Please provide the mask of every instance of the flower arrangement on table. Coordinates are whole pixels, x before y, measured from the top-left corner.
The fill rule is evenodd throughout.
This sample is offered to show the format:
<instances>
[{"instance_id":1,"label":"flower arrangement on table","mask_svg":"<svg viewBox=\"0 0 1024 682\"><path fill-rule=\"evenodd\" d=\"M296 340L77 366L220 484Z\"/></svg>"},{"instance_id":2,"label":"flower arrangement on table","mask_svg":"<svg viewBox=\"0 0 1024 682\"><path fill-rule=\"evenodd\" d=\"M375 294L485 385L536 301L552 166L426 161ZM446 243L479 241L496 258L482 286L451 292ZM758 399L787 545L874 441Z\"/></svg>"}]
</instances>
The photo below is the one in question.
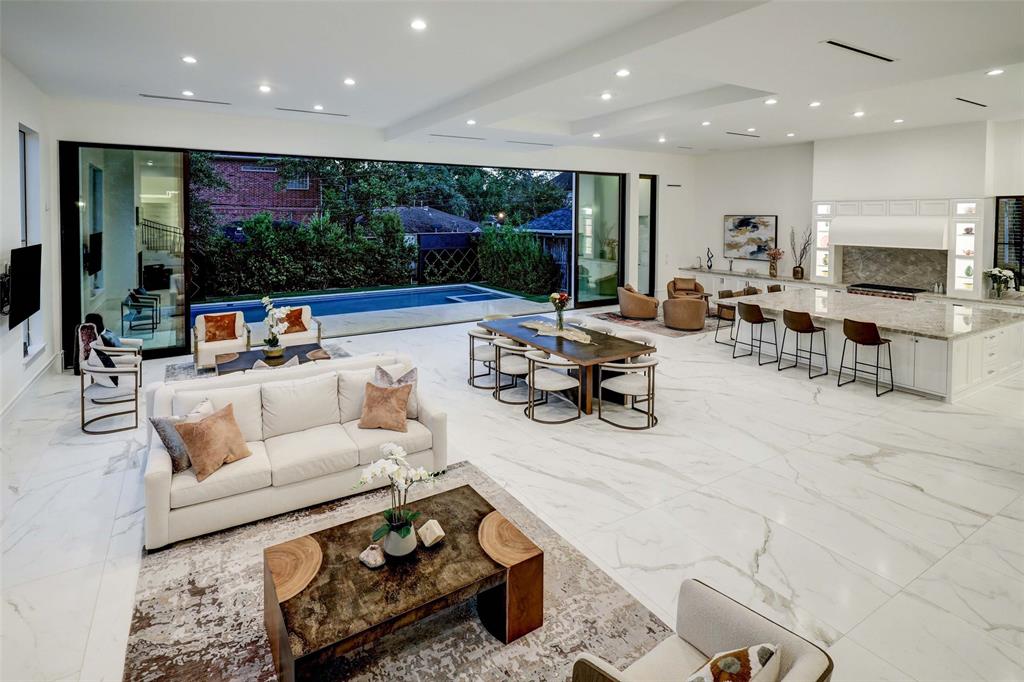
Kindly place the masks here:
<instances>
[{"instance_id":1,"label":"flower arrangement on table","mask_svg":"<svg viewBox=\"0 0 1024 682\"><path fill-rule=\"evenodd\" d=\"M766 252L769 260L769 275L773 278L777 276L777 264L783 257L785 253L783 250L776 247L773 247Z\"/></svg>"},{"instance_id":2,"label":"flower arrangement on table","mask_svg":"<svg viewBox=\"0 0 1024 682\"><path fill-rule=\"evenodd\" d=\"M564 322L563 317L564 311L568 306L570 299L569 295L565 292L557 292L550 294L549 299L555 310L557 319L557 329L560 331L564 329Z\"/></svg>"},{"instance_id":3,"label":"flower arrangement on table","mask_svg":"<svg viewBox=\"0 0 1024 682\"><path fill-rule=\"evenodd\" d=\"M406 459L407 453L402 447L392 442L382 444L380 450L385 457L374 462L365 469L359 481L360 486L368 484L378 478L387 477L390 482L391 507L383 513L385 521L373 534L372 539L375 543L384 538L383 551L393 556L402 556L414 550L416 546L416 535L413 531L413 523L421 514L408 508L408 493L416 484L433 482L435 475L424 468L411 466Z\"/></svg>"},{"instance_id":4,"label":"flower arrangement on table","mask_svg":"<svg viewBox=\"0 0 1024 682\"><path fill-rule=\"evenodd\" d=\"M266 312L265 325L267 329L267 336L263 341L266 348L263 353L268 357L280 357L284 350L280 343L279 335L285 333L288 327L285 319L292 309L286 306L275 307L272 299L268 296L264 296L261 300Z\"/></svg>"},{"instance_id":5,"label":"flower arrangement on table","mask_svg":"<svg viewBox=\"0 0 1024 682\"><path fill-rule=\"evenodd\" d=\"M996 298L1000 298L1006 290L1015 286L1015 274L1012 270L997 268L993 267L984 271L983 274L991 280L993 289Z\"/></svg>"}]
</instances>

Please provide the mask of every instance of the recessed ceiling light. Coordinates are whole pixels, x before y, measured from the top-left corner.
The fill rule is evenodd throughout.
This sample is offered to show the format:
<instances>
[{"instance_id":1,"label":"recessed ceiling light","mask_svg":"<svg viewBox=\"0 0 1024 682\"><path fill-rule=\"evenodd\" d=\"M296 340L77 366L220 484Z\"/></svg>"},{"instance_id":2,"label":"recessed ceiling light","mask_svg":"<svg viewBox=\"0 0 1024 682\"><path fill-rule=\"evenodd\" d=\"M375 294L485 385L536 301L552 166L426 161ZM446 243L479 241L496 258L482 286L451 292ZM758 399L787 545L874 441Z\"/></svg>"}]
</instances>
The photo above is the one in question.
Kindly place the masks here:
<instances>
[{"instance_id":1,"label":"recessed ceiling light","mask_svg":"<svg viewBox=\"0 0 1024 682\"><path fill-rule=\"evenodd\" d=\"M997 68L991 70L986 73L987 76L996 76L1000 75L1004 73L1004 69Z\"/></svg>"},{"instance_id":2,"label":"recessed ceiling light","mask_svg":"<svg viewBox=\"0 0 1024 682\"><path fill-rule=\"evenodd\" d=\"M764 104L769 105L773 105L777 104L778 100L774 98L769 98L764 101Z\"/></svg>"},{"instance_id":3,"label":"recessed ceiling light","mask_svg":"<svg viewBox=\"0 0 1024 682\"><path fill-rule=\"evenodd\" d=\"M859 110L852 113L853 116L859 118L864 116L866 112L862 111Z\"/></svg>"},{"instance_id":4,"label":"recessed ceiling light","mask_svg":"<svg viewBox=\"0 0 1024 682\"><path fill-rule=\"evenodd\" d=\"M195 64L197 63L197 59L195 57L188 55L181 57L182 61L187 64Z\"/></svg>"},{"instance_id":5,"label":"recessed ceiling light","mask_svg":"<svg viewBox=\"0 0 1024 682\"><path fill-rule=\"evenodd\" d=\"M900 118L898 118L893 120L893 123L898 124L904 123L904 119Z\"/></svg>"},{"instance_id":6,"label":"recessed ceiling light","mask_svg":"<svg viewBox=\"0 0 1024 682\"><path fill-rule=\"evenodd\" d=\"M602 100L607 101L611 99L612 99L612 94L609 92L605 92L600 95Z\"/></svg>"},{"instance_id":7,"label":"recessed ceiling light","mask_svg":"<svg viewBox=\"0 0 1024 682\"><path fill-rule=\"evenodd\" d=\"M259 91L262 93L269 93L271 92L271 88L269 85L263 84L259 86Z\"/></svg>"},{"instance_id":8,"label":"recessed ceiling light","mask_svg":"<svg viewBox=\"0 0 1024 682\"><path fill-rule=\"evenodd\" d=\"M182 90L181 94L186 97L190 97L194 96L194 92L190 90Z\"/></svg>"},{"instance_id":9,"label":"recessed ceiling light","mask_svg":"<svg viewBox=\"0 0 1024 682\"><path fill-rule=\"evenodd\" d=\"M423 19L417 18L410 23L411 28L417 31L424 31L427 27L426 23Z\"/></svg>"},{"instance_id":10,"label":"recessed ceiling light","mask_svg":"<svg viewBox=\"0 0 1024 682\"><path fill-rule=\"evenodd\" d=\"M321 111L324 109L323 105L319 104L315 104L312 108L316 111Z\"/></svg>"},{"instance_id":11,"label":"recessed ceiling light","mask_svg":"<svg viewBox=\"0 0 1024 682\"><path fill-rule=\"evenodd\" d=\"M752 133L756 131L756 128L751 127L746 129L747 131L748 132Z\"/></svg>"},{"instance_id":12,"label":"recessed ceiling light","mask_svg":"<svg viewBox=\"0 0 1024 682\"><path fill-rule=\"evenodd\" d=\"M622 78L627 77L629 76L631 72L627 69L626 68L622 68L618 70L617 70L615 75L618 77Z\"/></svg>"},{"instance_id":13,"label":"recessed ceiling light","mask_svg":"<svg viewBox=\"0 0 1024 682\"><path fill-rule=\"evenodd\" d=\"M477 124L476 120L472 119L468 119L466 122L467 125L472 126Z\"/></svg>"},{"instance_id":14,"label":"recessed ceiling light","mask_svg":"<svg viewBox=\"0 0 1024 682\"><path fill-rule=\"evenodd\" d=\"M794 137L795 135L795 133L791 132L789 132L785 134L787 135L785 136L790 137Z\"/></svg>"},{"instance_id":15,"label":"recessed ceiling light","mask_svg":"<svg viewBox=\"0 0 1024 682\"><path fill-rule=\"evenodd\" d=\"M600 138L602 133L596 132L592 134L593 139L594 138Z\"/></svg>"},{"instance_id":16,"label":"recessed ceiling light","mask_svg":"<svg viewBox=\"0 0 1024 682\"><path fill-rule=\"evenodd\" d=\"M350 77L346 77L343 81L343 83L347 86L354 86L356 83L355 79L354 79Z\"/></svg>"},{"instance_id":17,"label":"recessed ceiling light","mask_svg":"<svg viewBox=\"0 0 1024 682\"><path fill-rule=\"evenodd\" d=\"M663 135L658 138L658 142L661 143L665 143L667 140L667 138Z\"/></svg>"},{"instance_id":18,"label":"recessed ceiling light","mask_svg":"<svg viewBox=\"0 0 1024 682\"><path fill-rule=\"evenodd\" d=\"M822 103L819 101L811 101L808 106L813 108L820 107Z\"/></svg>"},{"instance_id":19,"label":"recessed ceiling light","mask_svg":"<svg viewBox=\"0 0 1024 682\"><path fill-rule=\"evenodd\" d=\"M704 121L700 124L703 126L709 126L711 125L711 121Z\"/></svg>"}]
</instances>

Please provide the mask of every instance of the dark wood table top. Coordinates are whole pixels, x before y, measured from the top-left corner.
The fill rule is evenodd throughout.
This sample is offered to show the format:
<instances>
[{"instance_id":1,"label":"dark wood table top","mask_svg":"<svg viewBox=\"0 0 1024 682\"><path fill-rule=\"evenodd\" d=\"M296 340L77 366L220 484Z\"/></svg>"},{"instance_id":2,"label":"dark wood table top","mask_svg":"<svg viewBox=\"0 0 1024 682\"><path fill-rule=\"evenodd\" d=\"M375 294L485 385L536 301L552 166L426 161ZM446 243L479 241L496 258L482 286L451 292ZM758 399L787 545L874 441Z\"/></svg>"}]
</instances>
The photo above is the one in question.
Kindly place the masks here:
<instances>
[{"instance_id":1,"label":"dark wood table top","mask_svg":"<svg viewBox=\"0 0 1024 682\"><path fill-rule=\"evenodd\" d=\"M300 364L326 358L308 357L310 353L323 350L319 343L285 346L283 356L278 360L270 360L266 359L262 350L258 349L234 353L218 354L215 359L217 375L221 375L253 369L253 366L257 360L262 360L271 366L282 365L293 357L298 357Z\"/></svg>"},{"instance_id":2,"label":"dark wood table top","mask_svg":"<svg viewBox=\"0 0 1024 682\"><path fill-rule=\"evenodd\" d=\"M535 330L523 327L521 323L541 321L553 324L554 320L546 317L532 316L478 322L480 327L565 359L582 366L589 366L626 359L654 352L654 347L596 331L580 328L590 336L593 343L585 344L556 336L542 336L537 334Z\"/></svg>"},{"instance_id":3,"label":"dark wood table top","mask_svg":"<svg viewBox=\"0 0 1024 682\"><path fill-rule=\"evenodd\" d=\"M329 647L330 654L341 654L359 647L414 621L470 598L482 591L505 583L507 568L485 553L478 538L480 523L495 509L468 484L455 489L410 502L410 508L421 513L419 525L431 519L437 519L445 531L445 538L429 549L419 545L412 554L398 558L387 556L385 565L375 569L366 568L357 557L371 542L372 533L383 523L382 513L376 514L320 531L267 549L265 556L275 551L289 551L288 544L315 541L322 556L318 567L303 588L280 604L293 656L298 658ZM288 578L271 572L275 583Z\"/></svg>"}]
</instances>

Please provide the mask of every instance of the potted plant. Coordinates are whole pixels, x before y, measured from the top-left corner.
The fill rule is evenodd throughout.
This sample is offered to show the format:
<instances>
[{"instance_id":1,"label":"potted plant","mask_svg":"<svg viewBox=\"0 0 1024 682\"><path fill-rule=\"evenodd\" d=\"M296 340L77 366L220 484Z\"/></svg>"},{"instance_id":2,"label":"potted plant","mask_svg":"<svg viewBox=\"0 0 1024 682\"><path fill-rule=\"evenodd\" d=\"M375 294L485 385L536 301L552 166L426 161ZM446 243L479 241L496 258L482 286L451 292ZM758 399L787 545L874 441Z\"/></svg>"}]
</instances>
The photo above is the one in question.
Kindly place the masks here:
<instances>
[{"instance_id":1,"label":"potted plant","mask_svg":"<svg viewBox=\"0 0 1024 682\"><path fill-rule=\"evenodd\" d=\"M393 557L406 556L416 548L417 540L413 524L421 513L412 511L408 507L408 495L411 488L418 483L432 481L434 474L421 467L412 467L406 460L406 452L400 445L391 442L381 445L381 452L385 457L374 462L365 469L359 481L359 485L365 485L378 478L387 477L390 482L391 506L384 513L384 522L373 534L372 539L375 543L383 538L382 550Z\"/></svg>"},{"instance_id":2,"label":"potted plant","mask_svg":"<svg viewBox=\"0 0 1024 682\"><path fill-rule=\"evenodd\" d=\"M569 304L570 298L566 292L557 292L550 294L549 299L555 310L557 321L557 329L560 331L564 329L564 311Z\"/></svg>"},{"instance_id":3,"label":"potted plant","mask_svg":"<svg viewBox=\"0 0 1024 682\"><path fill-rule=\"evenodd\" d=\"M769 276L773 278L777 277L778 272L777 271L778 262L784 257L784 251L776 247L768 250L767 253L769 260Z\"/></svg>"},{"instance_id":4,"label":"potted plant","mask_svg":"<svg viewBox=\"0 0 1024 682\"><path fill-rule=\"evenodd\" d=\"M792 274L794 280L802 280L805 274L803 264L810 250L812 242L813 236L811 227L809 226L802 236L798 244L794 228L791 227L790 239L791 249L795 263Z\"/></svg>"},{"instance_id":5,"label":"potted plant","mask_svg":"<svg viewBox=\"0 0 1024 682\"><path fill-rule=\"evenodd\" d=\"M284 333L288 326L284 320L291 310L291 307L275 307L272 299L268 296L264 296L261 300L266 312L265 325L267 329L267 336L264 340L264 346L263 353L267 359L283 357L284 347L280 345L279 335Z\"/></svg>"},{"instance_id":6,"label":"potted plant","mask_svg":"<svg viewBox=\"0 0 1024 682\"><path fill-rule=\"evenodd\" d=\"M991 287L995 298L1001 298L1003 294L1007 289L1015 286L1015 275L1012 270L997 268L986 269L983 274L989 278L991 282Z\"/></svg>"}]
</instances>

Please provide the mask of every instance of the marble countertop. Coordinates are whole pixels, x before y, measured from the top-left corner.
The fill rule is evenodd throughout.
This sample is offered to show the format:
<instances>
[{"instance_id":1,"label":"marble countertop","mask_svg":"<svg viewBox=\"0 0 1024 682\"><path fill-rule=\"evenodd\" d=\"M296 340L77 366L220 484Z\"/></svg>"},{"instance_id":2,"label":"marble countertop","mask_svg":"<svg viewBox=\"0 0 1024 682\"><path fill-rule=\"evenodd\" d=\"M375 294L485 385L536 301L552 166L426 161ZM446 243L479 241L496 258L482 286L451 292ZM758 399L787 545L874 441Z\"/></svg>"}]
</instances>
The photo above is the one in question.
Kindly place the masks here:
<instances>
[{"instance_id":1,"label":"marble countertop","mask_svg":"<svg viewBox=\"0 0 1024 682\"><path fill-rule=\"evenodd\" d=\"M928 292L916 295L918 300L924 300L947 301L967 304L999 306L1024 309L1024 293L1020 292L1006 292L1001 299L993 299L989 298L981 299L963 297L952 294L937 294Z\"/></svg>"},{"instance_id":2,"label":"marble countertop","mask_svg":"<svg viewBox=\"0 0 1024 682\"><path fill-rule=\"evenodd\" d=\"M679 267L678 269L683 272L702 273L730 277L758 279L759 280L776 280L789 283L797 283L811 285L817 284L824 285L824 283L817 283L813 282L808 279L797 280L788 275L780 274L776 277L771 277L766 273L747 273L740 270L736 270L732 271L719 269L713 269L709 270L705 268L700 269L693 267Z\"/></svg>"},{"instance_id":3,"label":"marble countertop","mask_svg":"<svg viewBox=\"0 0 1024 682\"><path fill-rule=\"evenodd\" d=\"M809 313L815 319L841 322L845 318L873 322L883 331L946 340L973 335L1016 323L1024 322L1024 315L1015 310L984 306L964 305L951 300L925 300L909 301L826 290L800 289L726 299L723 303L740 301L759 305L765 312L780 312L784 309Z\"/></svg>"}]
</instances>

